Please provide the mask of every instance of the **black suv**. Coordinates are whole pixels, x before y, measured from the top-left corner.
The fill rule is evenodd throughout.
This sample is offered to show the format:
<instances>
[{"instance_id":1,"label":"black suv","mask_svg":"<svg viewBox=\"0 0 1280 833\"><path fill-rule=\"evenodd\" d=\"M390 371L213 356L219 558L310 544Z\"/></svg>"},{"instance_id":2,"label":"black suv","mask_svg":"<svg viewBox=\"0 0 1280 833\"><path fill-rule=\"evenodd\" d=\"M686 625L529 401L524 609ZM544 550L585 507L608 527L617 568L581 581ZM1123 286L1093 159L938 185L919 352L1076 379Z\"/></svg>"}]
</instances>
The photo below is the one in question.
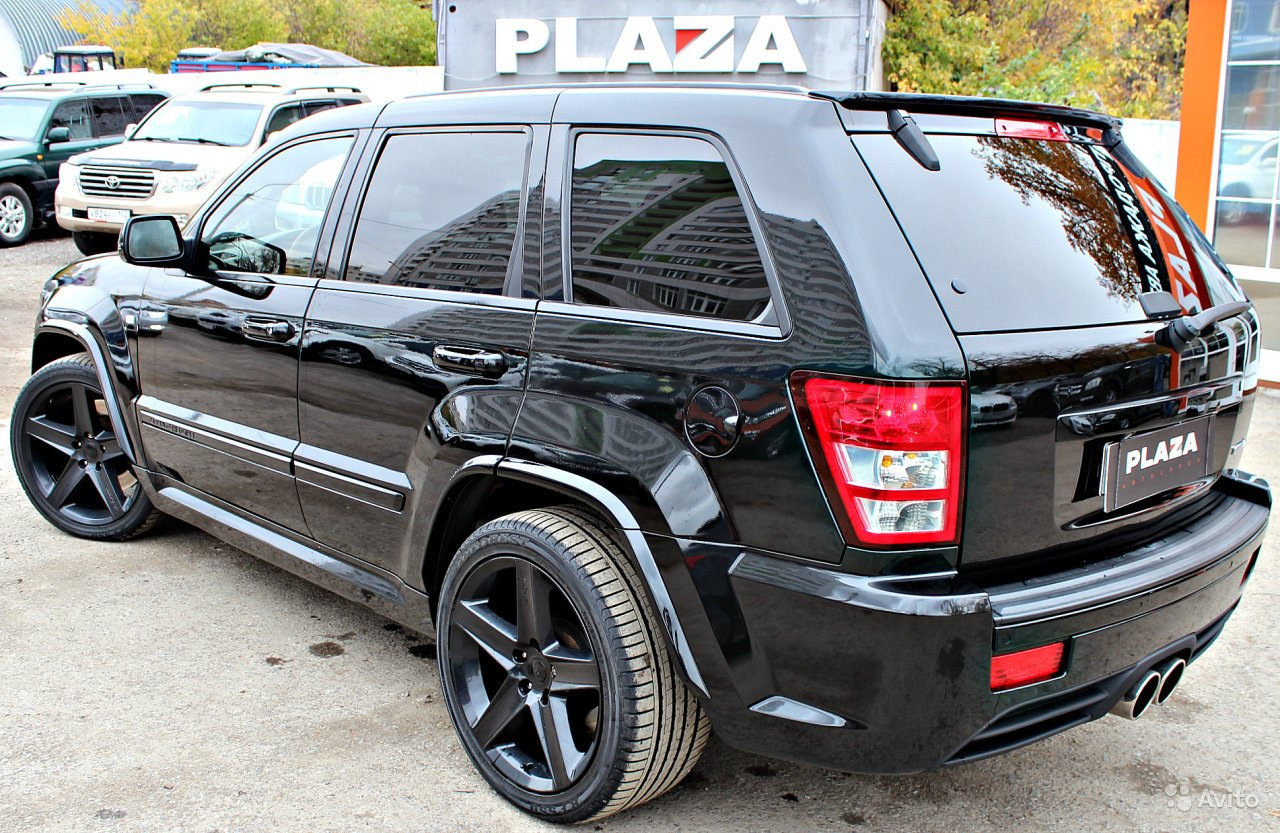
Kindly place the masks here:
<instances>
[{"instance_id":1,"label":"black suv","mask_svg":"<svg viewBox=\"0 0 1280 833\"><path fill-rule=\"evenodd\" d=\"M1184 670L1222 631L1258 558L1271 498L1266 483L1236 470L1258 382L1259 327L1249 302L1199 231L1123 145L1117 120L1075 109L996 100L751 88L581 86L447 94L338 109L292 127L234 176L181 232L171 217L134 217L122 232L121 255L82 260L48 281L38 319L31 379L17 400L11 433L17 471L37 510L63 530L89 538L130 539L171 514L436 638L445 697L462 744L489 784L522 809L559 822L601 817L660 795L691 769L712 728L741 749L852 771L905 774L1001 753L1109 713L1134 717L1170 696Z\"/></svg>"}]
</instances>

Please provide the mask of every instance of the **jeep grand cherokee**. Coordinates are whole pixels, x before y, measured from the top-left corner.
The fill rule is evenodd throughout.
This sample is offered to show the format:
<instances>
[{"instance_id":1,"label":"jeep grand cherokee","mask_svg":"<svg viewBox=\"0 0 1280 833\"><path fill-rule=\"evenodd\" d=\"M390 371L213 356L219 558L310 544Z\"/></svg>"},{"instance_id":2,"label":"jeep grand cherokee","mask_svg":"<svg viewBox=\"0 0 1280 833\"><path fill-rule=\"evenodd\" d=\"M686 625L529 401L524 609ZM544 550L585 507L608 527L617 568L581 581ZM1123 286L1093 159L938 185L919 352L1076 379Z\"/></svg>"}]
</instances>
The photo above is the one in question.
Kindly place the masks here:
<instances>
[{"instance_id":1,"label":"jeep grand cherokee","mask_svg":"<svg viewBox=\"0 0 1280 833\"><path fill-rule=\"evenodd\" d=\"M712 730L738 748L850 771L906 774L992 756L1114 712L1133 718L1164 702L1231 617L1258 557L1271 503L1268 485L1238 469L1258 380L1258 319L1234 279L1186 215L1125 147L1117 120L1081 110L1008 101L698 86L676 88L587 86L446 94L328 111L291 128L220 189L181 231L171 216L134 217L124 226L120 253L69 265L45 285L31 367L11 421L15 468L36 509L62 530L87 538L127 540L171 514L437 639L445 701L463 747L489 784L520 809L560 822L598 818L663 794L691 769Z\"/></svg>"}]
</instances>

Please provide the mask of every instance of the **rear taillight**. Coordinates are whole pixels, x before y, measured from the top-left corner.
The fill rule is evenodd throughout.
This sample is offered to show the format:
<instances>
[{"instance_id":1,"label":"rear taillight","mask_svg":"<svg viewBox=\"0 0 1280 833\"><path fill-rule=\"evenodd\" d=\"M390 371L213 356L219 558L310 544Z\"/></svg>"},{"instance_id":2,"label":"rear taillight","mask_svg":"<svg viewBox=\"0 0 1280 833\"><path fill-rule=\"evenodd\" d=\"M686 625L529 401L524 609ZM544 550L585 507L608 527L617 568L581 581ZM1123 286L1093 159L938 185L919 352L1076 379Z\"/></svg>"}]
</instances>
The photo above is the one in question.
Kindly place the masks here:
<instances>
[{"instance_id":1,"label":"rear taillight","mask_svg":"<svg viewBox=\"0 0 1280 833\"><path fill-rule=\"evenodd\" d=\"M991 664L990 687L993 692L1001 691L1051 679L1061 673L1065 651L1065 643L1054 643L1048 645L1007 654L994 656Z\"/></svg>"},{"instance_id":2,"label":"rear taillight","mask_svg":"<svg viewBox=\"0 0 1280 833\"><path fill-rule=\"evenodd\" d=\"M834 508L843 510L846 527L861 544L881 547L929 543L956 543L959 536L959 509L964 468L963 447L965 416L964 382L880 382L797 373L792 380L795 399L802 407L802 416L819 464L828 467L822 478Z\"/></svg>"},{"instance_id":3,"label":"rear taillight","mask_svg":"<svg viewBox=\"0 0 1280 833\"><path fill-rule=\"evenodd\" d=\"M1034 139L1046 141L1069 141L1069 137L1061 125L1055 122L1008 119L997 119L995 123L997 135L1001 137Z\"/></svg>"}]
</instances>

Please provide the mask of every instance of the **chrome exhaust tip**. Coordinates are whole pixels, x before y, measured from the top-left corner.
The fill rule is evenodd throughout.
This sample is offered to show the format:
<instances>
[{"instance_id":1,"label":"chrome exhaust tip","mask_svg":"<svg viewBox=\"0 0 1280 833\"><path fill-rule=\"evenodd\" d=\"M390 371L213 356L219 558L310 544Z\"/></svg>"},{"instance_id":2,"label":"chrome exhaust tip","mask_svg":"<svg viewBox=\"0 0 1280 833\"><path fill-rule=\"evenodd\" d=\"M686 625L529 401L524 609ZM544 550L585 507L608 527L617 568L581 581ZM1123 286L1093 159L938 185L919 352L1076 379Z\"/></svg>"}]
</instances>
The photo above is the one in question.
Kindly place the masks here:
<instances>
[{"instance_id":1,"label":"chrome exhaust tip","mask_svg":"<svg viewBox=\"0 0 1280 833\"><path fill-rule=\"evenodd\" d=\"M1142 716L1155 700L1161 688L1162 676L1157 670L1149 670L1142 677L1111 709L1110 713L1129 719L1136 719Z\"/></svg>"},{"instance_id":2,"label":"chrome exhaust tip","mask_svg":"<svg viewBox=\"0 0 1280 833\"><path fill-rule=\"evenodd\" d=\"M1171 696L1183 676L1187 664L1182 658L1175 658L1168 661L1159 668L1158 672L1161 677L1161 682L1155 698L1155 705L1163 705Z\"/></svg>"}]
</instances>

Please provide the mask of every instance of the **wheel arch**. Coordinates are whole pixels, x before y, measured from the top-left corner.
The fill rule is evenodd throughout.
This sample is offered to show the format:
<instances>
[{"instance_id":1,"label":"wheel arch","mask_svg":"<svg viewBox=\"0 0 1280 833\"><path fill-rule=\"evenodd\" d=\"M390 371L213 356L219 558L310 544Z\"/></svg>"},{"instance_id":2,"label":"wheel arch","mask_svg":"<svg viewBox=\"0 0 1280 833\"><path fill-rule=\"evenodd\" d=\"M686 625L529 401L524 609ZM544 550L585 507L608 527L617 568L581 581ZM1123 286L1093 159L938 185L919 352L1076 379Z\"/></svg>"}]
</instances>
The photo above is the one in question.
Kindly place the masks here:
<instances>
[{"instance_id":1,"label":"wheel arch","mask_svg":"<svg viewBox=\"0 0 1280 833\"><path fill-rule=\"evenodd\" d=\"M662 576L658 563L636 520L623 501L598 484L582 476L547 465L507 459L492 461L492 465L473 465L460 472L439 503L430 532L427 554L422 567L422 579L435 608L443 575L459 546L476 528L491 520L513 512L571 504L598 515L617 531L621 547L639 573L645 587L636 588L647 595L658 615L664 640L683 679L703 697L709 696L708 688L692 652L687 634Z\"/></svg>"},{"instance_id":2,"label":"wheel arch","mask_svg":"<svg viewBox=\"0 0 1280 833\"><path fill-rule=\"evenodd\" d=\"M143 462L138 455L136 427L126 418L128 399L123 393L116 377L117 368L107 359L106 339L96 329L76 321L55 318L43 320L37 329L33 345L31 366L33 373L52 362L78 353L88 353L93 362L96 375L102 388L110 420L124 452L131 463L138 464Z\"/></svg>"}]
</instances>

